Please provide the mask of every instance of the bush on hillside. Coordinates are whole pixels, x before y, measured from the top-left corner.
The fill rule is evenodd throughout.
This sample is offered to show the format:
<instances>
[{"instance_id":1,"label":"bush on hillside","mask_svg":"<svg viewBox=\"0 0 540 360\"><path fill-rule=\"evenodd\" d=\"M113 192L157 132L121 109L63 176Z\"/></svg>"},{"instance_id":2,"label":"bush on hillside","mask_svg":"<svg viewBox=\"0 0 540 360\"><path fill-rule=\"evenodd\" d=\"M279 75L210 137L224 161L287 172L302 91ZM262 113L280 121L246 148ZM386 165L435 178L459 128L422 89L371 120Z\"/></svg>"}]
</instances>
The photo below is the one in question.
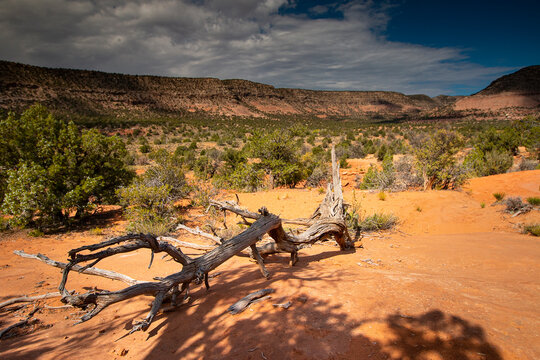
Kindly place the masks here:
<instances>
[{"instance_id":1,"label":"bush on hillside","mask_svg":"<svg viewBox=\"0 0 540 360\"><path fill-rule=\"evenodd\" d=\"M486 176L504 173L510 169L513 163L513 156L508 152L501 151L496 149L489 150L488 152L483 152L480 148L476 148L467 155L464 161L464 166L469 167L471 170L473 175L478 176Z\"/></svg>"},{"instance_id":2,"label":"bush on hillside","mask_svg":"<svg viewBox=\"0 0 540 360\"><path fill-rule=\"evenodd\" d=\"M376 166L371 165L360 183L357 179L357 188L364 189L377 189L381 190L390 189L394 183L396 177L391 154L387 153L383 159L382 170L378 170Z\"/></svg>"},{"instance_id":3,"label":"bush on hillside","mask_svg":"<svg viewBox=\"0 0 540 360\"><path fill-rule=\"evenodd\" d=\"M101 134L96 130L88 130L81 132L72 122L66 123L57 119L43 106L35 105L26 110L19 118L11 112L7 118L0 120L0 162L2 166L0 173L0 200L2 211L13 216L11 223L20 226L26 226L33 222L39 227L63 224L83 217L96 209L99 204L116 202L115 190L120 186L128 184L134 176L133 172L126 168L124 160L128 154L124 143L116 136L108 137Z\"/></svg>"},{"instance_id":4,"label":"bush on hillside","mask_svg":"<svg viewBox=\"0 0 540 360\"><path fill-rule=\"evenodd\" d=\"M250 139L246 146L247 151L251 157L257 158L261 161L253 165L254 167L265 171L270 177L274 185L279 186L283 185L293 187L308 176L304 165L300 159L300 147L295 143L293 138L289 132L281 131L275 131L267 134L256 132Z\"/></svg>"},{"instance_id":5,"label":"bush on hillside","mask_svg":"<svg viewBox=\"0 0 540 360\"><path fill-rule=\"evenodd\" d=\"M424 189L432 188L443 189L454 188L462 184L468 175L467 170L459 165L456 158L457 153L464 145L463 138L456 132L445 130L440 130L419 144L415 151L419 168L422 173L424 181Z\"/></svg>"},{"instance_id":6,"label":"bush on hillside","mask_svg":"<svg viewBox=\"0 0 540 360\"><path fill-rule=\"evenodd\" d=\"M166 153L161 153L161 156L155 157L156 165L151 167L131 185L118 189L117 193L121 204L125 209L125 213L129 222L128 230L133 232L148 233L158 236L165 234L171 230L177 221L174 211L174 202L186 196L189 192L190 188L187 183L180 163Z\"/></svg>"}]
</instances>

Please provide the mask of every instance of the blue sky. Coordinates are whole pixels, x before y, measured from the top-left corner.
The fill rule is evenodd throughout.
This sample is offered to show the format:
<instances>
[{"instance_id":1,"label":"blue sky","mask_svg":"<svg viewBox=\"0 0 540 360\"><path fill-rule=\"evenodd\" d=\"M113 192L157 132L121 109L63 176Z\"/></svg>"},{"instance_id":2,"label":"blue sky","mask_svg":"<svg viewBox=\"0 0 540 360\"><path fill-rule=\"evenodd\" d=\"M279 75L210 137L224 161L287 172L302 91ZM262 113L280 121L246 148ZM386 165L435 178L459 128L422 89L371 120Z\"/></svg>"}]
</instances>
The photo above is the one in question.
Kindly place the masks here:
<instances>
[{"instance_id":1,"label":"blue sky","mask_svg":"<svg viewBox=\"0 0 540 360\"><path fill-rule=\"evenodd\" d=\"M433 96L441 94L466 95L479 91L496 78L525 66L540 64L540 28L537 24L540 13L540 1L430 1L399 0L377 1L229 0L25 0L1 0L0 5L0 59L51 67L64 67L134 74L198 77L239 78L266 83L279 87L339 90L391 90L409 94L424 93Z\"/></svg>"}]
</instances>

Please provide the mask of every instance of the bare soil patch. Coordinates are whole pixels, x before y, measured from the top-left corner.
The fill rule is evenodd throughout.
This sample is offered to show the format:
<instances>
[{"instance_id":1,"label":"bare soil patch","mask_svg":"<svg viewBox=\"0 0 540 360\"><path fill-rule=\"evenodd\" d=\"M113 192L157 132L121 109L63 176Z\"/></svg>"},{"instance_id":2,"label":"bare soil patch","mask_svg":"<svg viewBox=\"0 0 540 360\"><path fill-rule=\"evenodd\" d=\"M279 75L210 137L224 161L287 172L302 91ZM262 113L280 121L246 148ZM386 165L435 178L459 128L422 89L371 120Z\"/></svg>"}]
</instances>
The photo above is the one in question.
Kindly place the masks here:
<instances>
[{"instance_id":1,"label":"bare soil patch","mask_svg":"<svg viewBox=\"0 0 540 360\"><path fill-rule=\"evenodd\" d=\"M385 201L379 200L376 192L347 189L344 194L347 202L358 201L364 213L391 212L399 217L400 223L395 231L365 235L362 248L344 253L330 244L314 246L300 251L299 261L295 267L288 267L288 254L270 255L266 261L271 280L262 278L255 263L245 256L234 257L216 270L220 275L210 279L211 289L208 294L203 285L194 287L189 302L171 313L160 313L148 330L123 338L133 319L143 318L149 310L150 297L142 297L105 309L97 318L73 327L79 314L77 309L41 309L35 315L41 322L33 328L21 329L22 334L0 341L0 359L66 359L75 356L82 359L202 359L494 359L540 359L538 335L540 324L540 239L519 233L520 223L540 222L538 210L514 218L502 212L502 205L493 205L493 191L521 197L540 196L540 170L473 179L462 191L438 191L389 193ZM116 219L108 224L105 235L97 235L90 230L31 238L24 232L3 234L0 240L0 301L20 295L35 295L55 291L60 279L60 270L14 255L12 250L21 249L30 253L42 252L58 261L65 261L69 249L102 240L107 235L120 234L126 224ZM313 212L324 196L316 189L278 189L266 192L239 194L240 204L254 211L264 204L272 212L284 218L297 218ZM101 261L100 267L125 273L137 279L148 280L179 270L176 264L156 256L152 269L146 270L150 257L150 251L141 250ZM256 303L241 314L231 316L226 309L242 296L264 288L275 288L271 299ZM103 289L116 290L124 287L123 283L72 273L69 286L78 290L91 284ZM32 310L30 306L16 313L0 312L0 328L5 328ZM63 305L56 299L47 299L39 305L58 306ZM292 302L286 310L272 304ZM184 233L181 238L194 242L199 240Z\"/></svg>"}]
</instances>

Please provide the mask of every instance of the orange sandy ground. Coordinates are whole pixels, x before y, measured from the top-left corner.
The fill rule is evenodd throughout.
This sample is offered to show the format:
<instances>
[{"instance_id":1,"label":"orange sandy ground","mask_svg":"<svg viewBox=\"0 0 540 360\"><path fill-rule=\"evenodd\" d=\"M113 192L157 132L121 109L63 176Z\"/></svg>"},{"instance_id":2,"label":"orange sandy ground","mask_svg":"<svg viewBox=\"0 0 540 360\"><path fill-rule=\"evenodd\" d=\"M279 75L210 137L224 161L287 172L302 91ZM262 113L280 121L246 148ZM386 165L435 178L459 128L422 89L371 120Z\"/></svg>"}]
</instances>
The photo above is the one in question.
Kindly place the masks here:
<instances>
[{"instance_id":1,"label":"orange sandy ground","mask_svg":"<svg viewBox=\"0 0 540 360\"><path fill-rule=\"evenodd\" d=\"M207 293L203 286L193 286L190 301L173 312L158 315L149 329L123 338L134 320L142 319L149 309L150 297L141 297L111 306L86 323L72 326L80 313L74 309L41 309L34 315L42 321L17 336L0 341L0 359L168 359L540 359L540 239L520 233L519 224L540 223L540 214L537 210L515 217L502 213L502 205L493 205L493 192L504 192L509 196L539 196L540 174L539 170L474 179L461 191L391 192L383 202L373 193L346 188L345 199L352 204L353 196L367 215L375 211L392 212L401 219L396 231L364 236L363 247L342 253L333 245L317 245L301 251L299 263L290 269L286 254L267 257L267 266L272 275L270 280L263 280L256 265L248 257L236 256L215 270L221 274L211 280L211 290ZM109 222L102 236L86 231L32 238L21 232L3 235L0 239L0 301L20 295L35 295L54 291L60 279L59 270L36 261L14 256L12 251L18 248L30 253L41 252L57 260L66 260L68 249L103 240L107 236L121 233L125 224L118 218ZM241 205L255 210L262 205L285 218L305 217L311 213L324 196L316 189L280 189L261 193L240 194ZM147 270L150 252L141 250L101 261L99 267L119 271L142 280L177 271L177 266L156 256L152 270ZM256 303L243 313L233 316L226 312L227 307L243 296L263 288L275 288L272 299ZM67 287L79 291L92 288L115 290L124 287L123 283L72 273ZM18 313L0 312L0 329L9 326L31 310L30 306ZM58 298L40 302L41 306L61 306ZM272 304L293 301L289 310L274 308ZM205 242L182 233L181 239Z\"/></svg>"}]
</instances>

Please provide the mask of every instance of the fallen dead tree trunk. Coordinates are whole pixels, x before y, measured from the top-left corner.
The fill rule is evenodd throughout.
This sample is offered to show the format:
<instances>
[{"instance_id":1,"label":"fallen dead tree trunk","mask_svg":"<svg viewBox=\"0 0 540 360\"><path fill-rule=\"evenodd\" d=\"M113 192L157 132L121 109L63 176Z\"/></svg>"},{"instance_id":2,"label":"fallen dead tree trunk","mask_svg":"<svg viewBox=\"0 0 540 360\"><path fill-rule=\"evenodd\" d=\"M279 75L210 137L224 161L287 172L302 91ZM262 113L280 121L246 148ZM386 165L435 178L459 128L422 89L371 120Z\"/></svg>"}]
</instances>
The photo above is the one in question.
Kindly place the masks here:
<instances>
[{"instance_id":1,"label":"fallen dead tree trunk","mask_svg":"<svg viewBox=\"0 0 540 360\"><path fill-rule=\"evenodd\" d=\"M102 259L115 254L128 251L133 251L140 248L148 247L143 239L152 244L152 249L156 252L166 248L163 241L159 241L149 235L134 235L123 237L122 241L129 241L125 244L104 250L100 250L107 246L120 243L121 241L114 239L102 243L75 249L69 252L71 259L64 272L62 281L59 290L64 294L62 301L73 306L85 308L91 304L95 306L80 319L81 322L89 320L109 305L141 295L151 295L155 297L150 312L145 319L135 324L129 333L139 330L144 330L149 326L166 296L170 294L174 306L176 297L189 287L190 282L202 283L204 279L207 285L208 273L227 260L247 247L256 243L261 236L275 228L281 226L281 222L278 216L270 214L263 208L261 212L263 216L259 219L248 229L217 247L213 250L195 259L189 259L177 249L174 258L184 266L181 271L170 275L157 282L145 282L133 285L120 291L110 292L90 292L78 295L72 295L65 288L68 274L72 266L79 263L93 260L93 264ZM98 251L87 256L79 253L84 250Z\"/></svg>"},{"instance_id":2,"label":"fallen dead tree trunk","mask_svg":"<svg viewBox=\"0 0 540 360\"><path fill-rule=\"evenodd\" d=\"M249 247L264 277L268 277L269 273L266 269L261 254L276 252L287 252L291 254L291 265L297 262L299 249L332 236L343 250L351 243L345 221L345 209L339 176L339 166L336 161L334 149L332 149L333 181L328 187L325 199L310 218L289 221L309 227L298 235L287 234L282 226L283 220L263 207L256 213L240 208L234 202L222 202L212 201L211 205L225 212L230 211L242 217L255 220L248 229L228 240L217 238L211 239L220 244L209 250L210 246L182 242L173 238L157 237L147 234L129 234L94 244L80 247L69 251L69 263L60 263L38 255L31 256L53 266L64 268L59 290L64 303L89 310L81 317L80 322L89 320L110 305L142 295L155 296L151 308L145 319L134 324L129 333L139 330L146 330L159 310L165 300L170 300L174 307L179 295L188 291L191 283L201 284L203 280L208 289L208 273L226 261ZM121 280L134 284L119 291L91 291L81 294L68 291L66 287L69 274L72 270L85 273L93 269L93 275L106 276L102 273L97 274L94 265L105 258L119 254L145 248L151 250L150 268L155 252L165 252L182 267L180 271L154 281L139 281L127 277ZM178 245L210 251L200 257L192 258L183 253L180 248L170 242ZM267 233L274 241L259 248L255 245ZM191 232L204 236L203 232L197 229Z\"/></svg>"},{"instance_id":3,"label":"fallen dead tree trunk","mask_svg":"<svg viewBox=\"0 0 540 360\"><path fill-rule=\"evenodd\" d=\"M291 254L291 265L295 264L297 260L297 252L304 247L308 246L318 241L327 239L333 237L342 250L352 247L352 241L347 229L346 220L346 206L344 203L339 170L339 164L336 160L335 149L332 147L332 183L328 184L325 198L309 219L302 219L290 220L287 222L291 223L309 226L306 230L298 235L287 234L282 227L271 230L269 234L273 241L257 248L259 254L268 254L280 252L287 252ZM232 212L244 218L258 219L259 215L248 210L240 208L237 204L231 201L218 201L212 200L209 205L215 207L219 210Z\"/></svg>"}]
</instances>

